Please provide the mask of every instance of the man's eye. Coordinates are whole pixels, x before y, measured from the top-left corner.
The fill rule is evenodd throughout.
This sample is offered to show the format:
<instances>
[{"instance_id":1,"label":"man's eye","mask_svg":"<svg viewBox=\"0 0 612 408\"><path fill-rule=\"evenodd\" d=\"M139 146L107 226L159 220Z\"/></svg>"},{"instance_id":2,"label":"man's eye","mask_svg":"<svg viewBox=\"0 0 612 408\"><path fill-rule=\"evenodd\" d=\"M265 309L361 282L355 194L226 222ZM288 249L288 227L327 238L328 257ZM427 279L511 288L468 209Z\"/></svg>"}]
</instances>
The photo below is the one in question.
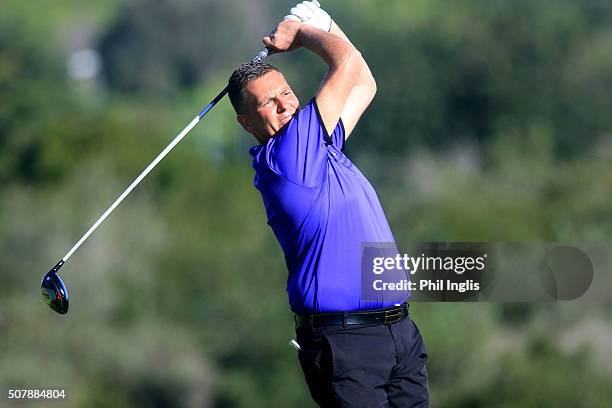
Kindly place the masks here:
<instances>
[{"instance_id":1,"label":"man's eye","mask_svg":"<svg viewBox=\"0 0 612 408\"><path fill-rule=\"evenodd\" d=\"M283 94L286 96L291 94L291 91L285 91Z\"/></svg>"}]
</instances>

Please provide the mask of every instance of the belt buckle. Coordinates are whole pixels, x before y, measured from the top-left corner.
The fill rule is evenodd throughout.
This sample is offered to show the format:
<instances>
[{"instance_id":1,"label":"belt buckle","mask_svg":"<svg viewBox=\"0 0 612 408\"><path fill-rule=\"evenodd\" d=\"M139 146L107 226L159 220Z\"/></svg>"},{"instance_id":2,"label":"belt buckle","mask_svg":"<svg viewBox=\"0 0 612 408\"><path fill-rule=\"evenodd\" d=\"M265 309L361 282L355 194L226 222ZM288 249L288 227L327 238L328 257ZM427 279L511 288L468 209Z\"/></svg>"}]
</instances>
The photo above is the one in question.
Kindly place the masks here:
<instances>
[{"instance_id":1,"label":"belt buckle","mask_svg":"<svg viewBox=\"0 0 612 408\"><path fill-rule=\"evenodd\" d=\"M384 324L390 324L394 323L398 321L403 317L404 317L404 312L403 308L398 310L390 311L385 312L384 320Z\"/></svg>"}]
</instances>

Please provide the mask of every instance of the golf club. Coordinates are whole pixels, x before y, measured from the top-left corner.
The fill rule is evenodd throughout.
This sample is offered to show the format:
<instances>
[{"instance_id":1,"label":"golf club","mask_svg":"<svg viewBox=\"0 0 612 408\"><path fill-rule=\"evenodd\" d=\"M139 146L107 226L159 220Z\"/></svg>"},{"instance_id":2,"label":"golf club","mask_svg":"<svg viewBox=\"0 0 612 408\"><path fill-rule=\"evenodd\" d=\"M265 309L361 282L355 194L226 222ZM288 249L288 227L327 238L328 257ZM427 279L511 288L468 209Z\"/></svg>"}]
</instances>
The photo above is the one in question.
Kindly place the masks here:
<instances>
[{"instance_id":1,"label":"golf club","mask_svg":"<svg viewBox=\"0 0 612 408\"><path fill-rule=\"evenodd\" d=\"M58 313L63 314L67 313L69 306L69 297L67 289L65 285L58 274L59 269L65 264L72 255L81 245L128 195L169 152L185 137L206 114L214 107L217 102L223 98L228 91L227 85L212 101L201 110L198 114L171 142L141 173L125 190L115 201L99 218L80 239L56 265L44 275L41 284L41 290L43 299L52 309ZM256 63L261 61L268 56L269 50L264 47L250 62Z\"/></svg>"}]
</instances>

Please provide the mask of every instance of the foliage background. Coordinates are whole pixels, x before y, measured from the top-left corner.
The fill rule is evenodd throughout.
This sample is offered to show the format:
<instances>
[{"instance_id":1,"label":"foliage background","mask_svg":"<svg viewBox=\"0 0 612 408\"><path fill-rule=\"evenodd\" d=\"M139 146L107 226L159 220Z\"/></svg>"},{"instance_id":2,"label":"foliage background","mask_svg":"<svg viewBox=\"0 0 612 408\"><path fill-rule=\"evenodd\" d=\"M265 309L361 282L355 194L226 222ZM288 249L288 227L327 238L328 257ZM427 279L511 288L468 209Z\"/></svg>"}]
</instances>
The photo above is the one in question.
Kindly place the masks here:
<instances>
[{"instance_id":1,"label":"foliage background","mask_svg":"<svg viewBox=\"0 0 612 408\"><path fill-rule=\"evenodd\" d=\"M224 85L232 68L259 51L260 40L293 5L285 1L157 0L109 0L93 2L66 0L4 0L0 5L0 249L3 295L0 299L0 406L7 404L8 388L65 388L69 398L57 406L312 407L294 351L286 343L294 335L285 293L286 274L279 246L267 226L259 195L253 188L248 148L254 142L236 125L229 101L224 101L169 155L61 270L71 294L71 311L64 317L53 313L40 301L39 280L135 176ZM402 1L342 0L323 3L366 58L378 82L378 95L348 143L348 153L375 185L399 243L430 241L512 241L609 242L612 226L612 3L602 0L422 0ZM411 311L428 345L432 407L604 407L612 398L612 308L608 305L559 302L547 304L413 303ZM304 51L269 58L284 71L304 102L312 96L325 70L320 61ZM97 51L101 71L82 79L69 75L68 61L83 48ZM46 406L29 400L18 406Z\"/></svg>"}]
</instances>

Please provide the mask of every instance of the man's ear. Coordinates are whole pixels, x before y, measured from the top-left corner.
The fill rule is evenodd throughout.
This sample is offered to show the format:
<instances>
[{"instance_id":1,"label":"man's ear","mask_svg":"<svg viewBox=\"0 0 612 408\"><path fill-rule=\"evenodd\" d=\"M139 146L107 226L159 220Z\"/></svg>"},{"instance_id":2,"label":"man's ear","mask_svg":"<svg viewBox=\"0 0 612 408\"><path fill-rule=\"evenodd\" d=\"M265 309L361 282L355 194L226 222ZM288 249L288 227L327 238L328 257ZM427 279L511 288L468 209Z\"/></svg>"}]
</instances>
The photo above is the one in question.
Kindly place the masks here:
<instances>
[{"instance_id":1,"label":"man's ear","mask_svg":"<svg viewBox=\"0 0 612 408\"><path fill-rule=\"evenodd\" d=\"M249 133L253 134L254 129L250 120L247 116L247 115L240 113L238 113L236 119L237 117L237 120L243 128L243 129Z\"/></svg>"}]
</instances>

